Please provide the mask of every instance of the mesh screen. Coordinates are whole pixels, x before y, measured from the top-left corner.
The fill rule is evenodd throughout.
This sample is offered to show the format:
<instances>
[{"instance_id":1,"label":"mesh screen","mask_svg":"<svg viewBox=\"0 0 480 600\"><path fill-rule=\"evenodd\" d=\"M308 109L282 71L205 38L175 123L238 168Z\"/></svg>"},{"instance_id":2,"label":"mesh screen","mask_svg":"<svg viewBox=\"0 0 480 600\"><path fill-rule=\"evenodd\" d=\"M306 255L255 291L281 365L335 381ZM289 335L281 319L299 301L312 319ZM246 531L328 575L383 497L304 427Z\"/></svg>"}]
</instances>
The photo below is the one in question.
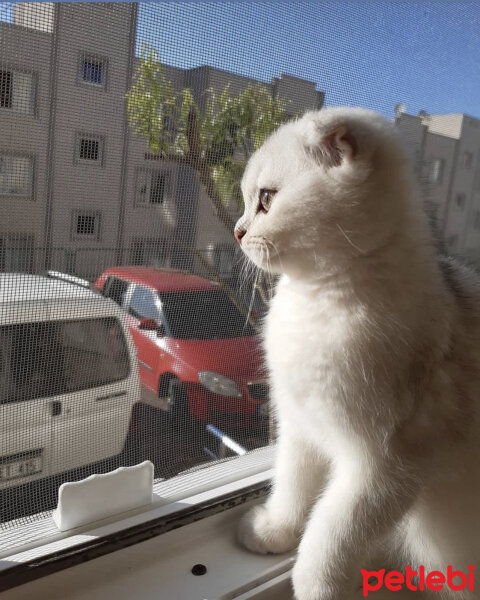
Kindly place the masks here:
<instances>
[{"instance_id":1,"label":"mesh screen","mask_svg":"<svg viewBox=\"0 0 480 600\"><path fill-rule=\"evenodd\" d=\"M244 210L239 184L248 157L278 125L309 110L337 104L366 106L394 120L408 147L423 193L423 202L447 248L476 262L480 259L480 135L478 11L477 3L384 2L220 3L41 3L1 3L0 15L0 531L34 520L56 505L59 484L148 459L154 463L156 478L167 478L274 442L275 434L259 334L275 282L245 265L233 236L233 226Z\"/></svg>"}]
</instances>

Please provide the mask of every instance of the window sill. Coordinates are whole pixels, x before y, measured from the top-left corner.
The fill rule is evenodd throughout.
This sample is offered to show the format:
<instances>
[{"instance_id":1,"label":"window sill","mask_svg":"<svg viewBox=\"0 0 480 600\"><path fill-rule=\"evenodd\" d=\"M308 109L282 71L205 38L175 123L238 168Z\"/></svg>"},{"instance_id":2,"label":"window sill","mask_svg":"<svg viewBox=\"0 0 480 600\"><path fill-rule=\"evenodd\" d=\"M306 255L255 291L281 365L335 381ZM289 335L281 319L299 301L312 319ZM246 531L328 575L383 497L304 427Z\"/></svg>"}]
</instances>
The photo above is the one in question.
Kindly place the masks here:
<instances>
[{"instance_id":1,"label":"window sill","mask_svg":"<svg viewBox=\"0 0 480 600\"><path fill-rule=\"evenodd\" d=\"M277 556L261 556L252 554L239 547L235 541L235 532L238 520L247 507L242 505L156 537L149 540L20 586L9 591L9 600L22 600L30 597L39 600L99 600L104 598L150 600L157 599L200 600L291 600L290 571L293 561L293 554ZM197 564L204 564L207 570L204 575L194 576L190 569Z\"/></svg>"},{"instance_id":2,"label":"window sill","mask_svg":"<svg viewBox=\"0 0 480 600\"><path fill-rule=\"evenodd\" d=\"M49 512L37 522L28 524L2 532L4 550L0 555L0 591L12 588L25 582L54 573L92 559L103 560L111 553L120 549L127 551L142 544L152 543L176 531L185 531L183 526L194 521L205 521L219 517L232 506L240 508L248 499L265 496L270 479L273 454L273 447L266 447L237 458L181 475L172 479L156 483L154 487L155 500L153 505L100 521L95 524L62 533L57 530ZM19 540L24 540L23 546L19 546Z\"/></svg>"}]
</instances>

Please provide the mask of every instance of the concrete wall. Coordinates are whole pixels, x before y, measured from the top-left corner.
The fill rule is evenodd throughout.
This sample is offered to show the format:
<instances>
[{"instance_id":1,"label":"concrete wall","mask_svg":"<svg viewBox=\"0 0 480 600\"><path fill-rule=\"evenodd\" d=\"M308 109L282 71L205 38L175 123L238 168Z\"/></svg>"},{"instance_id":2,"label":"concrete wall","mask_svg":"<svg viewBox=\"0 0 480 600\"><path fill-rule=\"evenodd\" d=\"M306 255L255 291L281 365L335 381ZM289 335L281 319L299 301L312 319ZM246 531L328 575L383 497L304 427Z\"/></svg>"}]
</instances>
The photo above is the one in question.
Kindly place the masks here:
<instances>
[{"instance_id":1,"label":"concrete wall","mask_svg":"<svg viewBox=\"0 0 480 600\"><path fill-rule=\"evenodd\" d=\"M96 27L84 27L86 13L84 3L56 4L58 18L55 61L56 65L56 103L54 109L55 136L53 160L53 174L52 237L53 245L68 248L114 249L116 245L120 214L121 192L121 179L125 138L124 123L124 97L128 87L128 67L131 49L129 45L134 7L131 3L113 5L88 3L88 17ZM76 158L76 139L79 133L102 137L104 145L101 163L79 163ZM104 87L83 83L79 74L80 57L85 53L99 57L106 65L106 81ZM87 237L81 238L74 235L72 219L76 211L85 211L100 214L100 232L98 239ZM90 265L91 259L87 251L77 254L85 264L76 264L76 270L81 276ZM57 264L57 268L65 268L63 264Z\"/></svg>"},{"instance_id":2,"label":"concrete wall","mask_svg":"<svg viewBox=\"0 0 480 600\"><path fill-rule=\"evenodd\" d=\"M443 234L449 250L475 259L480 262L480 120L462 114L417 116L402 114L395 121L398 130L406 144L422 186L423 196L426 206L434 208L439 229ZM443 174L440 181L428 181L431 166L435 160L443 160Z\"/></svg>"},{"instance_id":3,"label":"concrete wall","mask_svg":"<svg viewBox=\"0 0 480 600\"><path fill-rule=\"evenodd\" d=\"M22 154L33 158L33 185L31 199L26 199L15 197L1 196L0 209L0 235L22 236L26 235L33 236L35 245L44 246L46 178L48 170L47 159L47 151L50 103L49 101L51 38L50 34L0 22L0 62L1 68L34 74L34 101L33 114L17 113L7 108L0 108L0 153L15 154Z\"/></svg>"}]
</instances>

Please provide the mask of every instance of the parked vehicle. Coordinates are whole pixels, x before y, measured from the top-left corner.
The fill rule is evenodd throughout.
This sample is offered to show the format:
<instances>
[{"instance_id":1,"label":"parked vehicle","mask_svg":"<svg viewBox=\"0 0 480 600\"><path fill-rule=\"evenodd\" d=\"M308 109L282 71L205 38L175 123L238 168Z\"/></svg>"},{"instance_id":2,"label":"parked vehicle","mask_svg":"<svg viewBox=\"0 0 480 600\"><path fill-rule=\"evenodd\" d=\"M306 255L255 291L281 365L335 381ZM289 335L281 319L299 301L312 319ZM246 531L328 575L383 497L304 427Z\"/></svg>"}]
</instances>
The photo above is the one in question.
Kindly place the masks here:
<instances>
[{"instance_id":1,"label":"parked vehicle","mask_svg":"<svg viewBox=\"0 0 480 600\"><path fill-rule=\"evenodd\" d=\"M168 411L175 421L184 422L192 418L203 423L250 425L266 417L268 408L268 390L259 339L247 320L220 286L203 278L177 270L148 267L117 267L106 270L94 284L104 296L112 299L127 312L130 330L137 349L140 379L147 402Z\"/></svg>"},{"instance_id":2,"label":"parked vehicle","mask_svg":"<svg viewBox=\"0 0 480 600\"><path fill-rule=\"evenodd\" d=\"M33 482L106 460L121 453L127 437L133 406L140 400L140 388L136 363L136 352L123 313L114 303L75 283L47 277L15 273L0 275L0 490Z\"/></svg>"}]
</instances>

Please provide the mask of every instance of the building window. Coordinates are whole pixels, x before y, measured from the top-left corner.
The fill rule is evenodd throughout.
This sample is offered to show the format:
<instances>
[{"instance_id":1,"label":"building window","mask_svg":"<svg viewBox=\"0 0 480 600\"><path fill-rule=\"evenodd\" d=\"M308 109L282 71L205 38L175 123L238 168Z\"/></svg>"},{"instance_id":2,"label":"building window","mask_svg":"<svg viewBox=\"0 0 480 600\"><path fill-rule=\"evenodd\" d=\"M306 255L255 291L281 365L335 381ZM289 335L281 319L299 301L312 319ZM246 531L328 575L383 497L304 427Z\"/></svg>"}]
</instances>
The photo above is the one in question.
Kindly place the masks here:
<instances>
[{"instance_id":1,"label":"building window","mask_svg":"<svg viewBox=\"0 0 480 600\"><path fill-rule=\"evenodd\" d=\"M135 201L139 204L151 204L160 205L164 203L170 191L170 175L164 171L149 169L138 169L136 179L136 186Z\"/></svg>"},{"instance_id":2,"label":"building window","mask_svg":"<svg viewBox=\"0 0 480 600\"><path fill-rule=\"evenodd\" d=\"M5 108L12 108L13 100L12 88L13 78L13 73L10 71L0 70L0 107Z\"/></svg>"},{"instance_id":3,"label":"building window","mask_svg":"<svg viewBox=\"0 0 480 600\"><path fill-rule=\"evenodd\" d=\"M0 271L5 272L33 272L34 262L34 237L31 235L23 235L9 234L7 235L0 235Z\"/></svg>"},{"instance_id":4,"label":"building window","mask_svg":"<svg viewBox=\"0 0 480 600\"><path fill-rule=\"evenodd\" d=\"M456 194L454 204L455 210L459 211L463 211L465 208L466 202L466 198L465 194L461 193L460 194Z\"/></svg>"},{"instance_id":5,"label":"building window","mask_svg":"<svg viewBox=\"0 0 480 600\"><path fill-rule=\"evenodd\" d=\"M100 164L103 162L104 148L104 141L103 137L86 135L77 133L76 140L76 161L93 164Z\"/></svg>"},{"instance_id":6,"label":"building window","mask_svg":"<svg viewBox=\"0 0 480 600\"><path fill-rule=\"evenodd\" d=\"M16 112L27 114L32 114L34 105L34 78L31 73L27 73L5 69L0 69L0 108L7 109Z\"/></svg>"},{"instance_id":7,"label":"building window","mask_svg":"<svg viewBox=\"0 0 480 600\"><path fill-rule=\"evenodd\" d=\"M7 154L0 154L0 195L5 196L12 196L27 199L32 199L33 165L33 160L29 157Z\"/></svg>"},{"instance_id":8,"label":"building window","mask_svg":"<svg viewBox=\"0 0 480 600\"><path fill-rule=\"evenodd\" d=\"M79 82L93 85L97 87L105 87L106 82L107 64L107 60L94 55L86 54L82 54L80 58L79 71Z\"/></svg>"},{"instance_id":9,"label":"building window","mask_svg":"<svg viewBox=\"0 0 480 600\"><path fill-rule=\"evenodd\" d=\"M73 215L72 232L74 239L93 239L98 240L100 237L101 214L99 212L83 211L75 211Z\"/></svg>"},{"instance_id":10,"label":"building window","mask_svg":"<svg viewBox=\"0 0 480 600\"><path fill-rule=\"evenodd\" d=\"M166 267L170 266L166 240L162 239L156 239L134 239L131 244L130 253L130 264L138 266L145 266Z\"/></svg>"},{"instance_id":11,"label":"building window","mask_svg":"<svg viewBox=\"0 0 480 600\"><path fill-rule=\"evenodd\" d=\"M431 159L428 165L428 179L429 183L434 183L441 184L443 180L444 169L445 163L444 159L437 159L433 158L435 159Z\"/></svg>"},{"instance_id":12,"label":"building window","mask_svg":"<svg viewBox=\"0 0 480 600\"><path fill-rule=\"evenodd\" d=\"M471 168L473 164L473 160L474 156L473 153L469 152L464 152L463 155L463 166L469 169Z\"/></svg>"}]
</instances>

